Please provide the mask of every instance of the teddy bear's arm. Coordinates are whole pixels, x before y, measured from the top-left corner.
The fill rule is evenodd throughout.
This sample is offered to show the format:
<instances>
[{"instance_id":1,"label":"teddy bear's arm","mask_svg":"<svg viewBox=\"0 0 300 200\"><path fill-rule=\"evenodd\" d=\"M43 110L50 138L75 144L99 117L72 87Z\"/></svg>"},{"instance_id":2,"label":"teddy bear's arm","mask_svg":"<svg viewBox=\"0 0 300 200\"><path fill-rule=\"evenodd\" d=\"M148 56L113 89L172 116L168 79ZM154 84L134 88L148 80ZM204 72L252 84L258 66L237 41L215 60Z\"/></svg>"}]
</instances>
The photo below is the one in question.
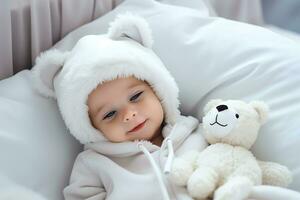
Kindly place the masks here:
<instances>
[{"instance_id":1,"label":"teddy bear's arm","mask_svg":"<svg viewBox=\"0 0 300 200\"><path fill-rule=\"evenodd\" d=\"M292 179L292 175L288 168L285 166L278 164L279 163L260 161L258 159L258 163L262 171L262 180L264 185L271 185L283 187L286 187L291 183Z\"/></svg>"},{"instance_id":2,"label":"teddy bear's arm","mask_svg":"<svg viewBox=\"0 0 300 200\"><path fill-rule=\"evenodd\" d=\"M199 152L194 150L191 150L178 157L174 159L171 170L170 177L175 184L181 186L186 186L189 178L192 174L194 171L197 158L199 154Z\"/></svg>"}]
</instances>

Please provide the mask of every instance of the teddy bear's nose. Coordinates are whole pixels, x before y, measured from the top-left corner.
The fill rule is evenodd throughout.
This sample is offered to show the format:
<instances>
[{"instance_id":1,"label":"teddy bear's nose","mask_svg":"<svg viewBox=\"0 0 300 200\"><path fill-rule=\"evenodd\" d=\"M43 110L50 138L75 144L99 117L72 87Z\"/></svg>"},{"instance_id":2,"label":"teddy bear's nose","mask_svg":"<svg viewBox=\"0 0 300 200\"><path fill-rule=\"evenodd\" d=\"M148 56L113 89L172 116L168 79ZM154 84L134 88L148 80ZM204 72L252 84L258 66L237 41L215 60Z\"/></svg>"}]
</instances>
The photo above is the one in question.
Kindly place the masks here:
<instances>
[{"instance_id":1,"label":"teddy bear's nose","mask_svg":"<svg viewBox=\"0 0 300 200\"><path fill-rule=\"evenodd\" d=\"M219 111L217 112L220 112L228 109L228 106L224 105L220 105L215 108Z\"/></svg>"}]
</instances>

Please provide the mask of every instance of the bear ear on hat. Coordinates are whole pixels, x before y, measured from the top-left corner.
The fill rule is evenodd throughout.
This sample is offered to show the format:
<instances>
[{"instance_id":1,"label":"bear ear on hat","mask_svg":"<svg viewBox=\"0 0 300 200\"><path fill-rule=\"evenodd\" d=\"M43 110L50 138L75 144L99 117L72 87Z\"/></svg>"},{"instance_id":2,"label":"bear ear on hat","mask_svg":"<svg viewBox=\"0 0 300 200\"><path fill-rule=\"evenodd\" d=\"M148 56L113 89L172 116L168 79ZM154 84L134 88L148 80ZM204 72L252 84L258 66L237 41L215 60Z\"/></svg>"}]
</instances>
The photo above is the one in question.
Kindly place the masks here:
<instances>
[{"instance_id":1,"label":"bear ear on hat","mask_svg":"<svg viewBox=\"0 0 300 200\"><path fill-rule=\"evenodd\" d=\"M204 114L207 114L212 108L216 106L222 102L224 101L221 99L214 99L210 100L205 106L204 109Z\"/></svg>"},{"instance_id":2,"label":"bear ear on hat","mask_svg":"<svg viewBox=\"0 0 300 200\"><path fill-rule=\"evenodd\" d=\"M129 38L135 41L148 48L152 48L153 40L151 30L146 20L140 16L134 15L130 13L125 13L127 14L122 14L117 16L115 20L110 24L110 27L108 31L108 37L115 40L121 39L125 37L125 38Z\"/></svg>"},{"instance_id":3,"label":"bear ear on hat","mask_svg":"<svg viewBox=\"0 0 300 200\"><path fill-rule=\"evenodd\" d=\"M35 89L40 93L45 96L48 97L56 98L54 90L53 82L54 78L57 73L62 67L69 52L62 52L56 49L52 49L42 53L39 57L36 58L35 65L32 69L32 73L34 84Z\"/></svg>"},{"instance_id":4,"label":"bear ear on hat","mask_svg":"<svg viewBox=\"0 0 300 200\"><path fill-rule=\"evenodd\" d=\"M269 109L268 105L262 101L253 101L251 102L250 103L250 104L255 110L258 114L259 116L260 123L263 124L265 123L268 117Z\"/></svg>"}]
</instances>

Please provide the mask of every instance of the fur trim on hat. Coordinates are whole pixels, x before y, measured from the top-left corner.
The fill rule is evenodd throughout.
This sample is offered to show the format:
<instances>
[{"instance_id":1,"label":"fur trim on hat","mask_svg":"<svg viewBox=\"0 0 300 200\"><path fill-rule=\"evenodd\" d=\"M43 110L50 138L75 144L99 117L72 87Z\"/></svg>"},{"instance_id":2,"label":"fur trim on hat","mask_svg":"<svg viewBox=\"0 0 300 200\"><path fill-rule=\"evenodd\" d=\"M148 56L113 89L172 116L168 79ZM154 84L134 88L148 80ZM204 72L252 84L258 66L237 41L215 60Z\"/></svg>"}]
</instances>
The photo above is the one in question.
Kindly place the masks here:
<instances>
[{"instance_id":1,"label":"fur trim on hat","mask_svg":"<svg viewBox=\"0 0 300 200\"><path fill-rule=\"evenodd\" d=\"M55 68L49 71L51 78L45 79L54 81L53 85L59 108L66 125L70 131L71 134L83 144L106 140L101 132L93 127L89 118L87 102L88 96L97 86L105 81L113 80L119 77L126 77L133 76L149 83L161 102L165 115L164 119L167 124L175 124L178 117L180 116L178 95L179 93L176 82L157 55L151 50L152 42L152 38L151 31L145 19L128 14L119 17L112 23L107 35L89 35L84 37L79 40L70 53L66 53L67 57L57 53L59 62L53 62L52 56L55 52L45 54L41 59L46 59L38 63L48 63L49 67ZM54 91L51 82L44 81L46 88L51 88L47 91ZM40 78L42 73L37 73L46 70L40 69L34 69ZM46 69L46 65L39 64L35 67ZM54 73L58 73L57 74L53 80ZM63 67L58 71L63 63Z\"/></svg>"},{"instance_id":2,"label":"fur trim on hat","mask_svg":"<svg viewBox=\"0 0 300 200\"><path fill-rule=\"evenodd\" d=\"M41 54L36 60L36 64L32 70L32 74L34 83L34 85L39 92L45 96L55 98L55 94L53 84L53 80L55 76L60 69L63 65L66 58L68 54L68 52L64 53L56 49L52 49Z\"/></svg>"}]
</instances>

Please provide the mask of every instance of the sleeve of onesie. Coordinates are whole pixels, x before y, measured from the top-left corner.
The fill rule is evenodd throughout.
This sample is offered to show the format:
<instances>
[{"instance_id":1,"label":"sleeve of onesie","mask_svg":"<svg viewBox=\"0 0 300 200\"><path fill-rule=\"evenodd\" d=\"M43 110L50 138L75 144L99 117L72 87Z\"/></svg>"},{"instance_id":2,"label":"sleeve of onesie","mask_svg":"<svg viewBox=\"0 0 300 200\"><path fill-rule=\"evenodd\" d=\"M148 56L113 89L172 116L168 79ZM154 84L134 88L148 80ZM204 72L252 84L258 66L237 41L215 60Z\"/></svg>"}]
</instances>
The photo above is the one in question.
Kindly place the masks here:
<instances>
[{"instance_id":1,"label":"sleeve of onesie","mask_svg":"<svg viewBox=\"0 0 300 200\"><path fill-rule=\"evenodd\" d=\"M84 161L80 155L79 155L76 160L74 164L70 179L69 185L65 188L63 192L65 200L104 200L106 197L106 192L103 185L97 175L90 170L88 166L84 163Z\"/></svg>"}]
</instances>

